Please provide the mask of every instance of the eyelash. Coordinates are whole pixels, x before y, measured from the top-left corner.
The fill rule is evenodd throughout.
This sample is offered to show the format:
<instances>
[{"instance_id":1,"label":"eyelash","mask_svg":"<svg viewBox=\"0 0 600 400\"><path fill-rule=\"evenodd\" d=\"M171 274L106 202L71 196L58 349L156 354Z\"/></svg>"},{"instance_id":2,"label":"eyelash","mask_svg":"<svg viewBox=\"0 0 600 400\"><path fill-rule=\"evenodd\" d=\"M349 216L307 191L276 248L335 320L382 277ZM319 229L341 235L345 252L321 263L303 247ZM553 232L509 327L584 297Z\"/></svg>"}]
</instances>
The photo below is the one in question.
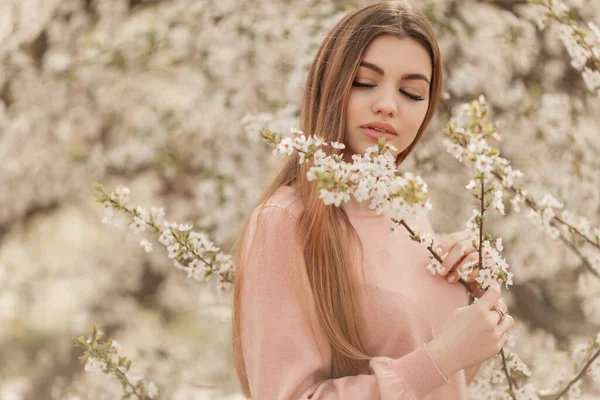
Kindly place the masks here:
<instances>
[{"instance_id":1,"label":"eyelash","mask_svg":"<svg viewBox=\"0 0 600 400\"><path fill-rule=\"evenodd\" d=\"M412 95L409 93L402 90L399 91L402 93L413 100L417 101L421 101L425 100L424 98ZM377 85L366 84L357 82L353 82L353 86L367 88L371 88Z\"/></svg>"}]
</instances>

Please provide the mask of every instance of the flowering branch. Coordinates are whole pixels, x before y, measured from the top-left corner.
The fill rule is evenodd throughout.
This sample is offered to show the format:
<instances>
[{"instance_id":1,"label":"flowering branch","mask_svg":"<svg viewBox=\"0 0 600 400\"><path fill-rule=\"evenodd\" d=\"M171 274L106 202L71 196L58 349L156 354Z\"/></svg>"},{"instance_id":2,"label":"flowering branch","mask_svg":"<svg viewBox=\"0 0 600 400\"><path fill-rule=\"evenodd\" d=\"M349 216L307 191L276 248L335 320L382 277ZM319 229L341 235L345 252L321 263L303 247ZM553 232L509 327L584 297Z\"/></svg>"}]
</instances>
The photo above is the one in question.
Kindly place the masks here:
<instances>
[{"instance_id":1,"label":"flowering branch","mask_svg":"<svg viewBox=\"0 0 600 400\"><path fill-rule=\"evenodd\" d=\"M411 239L425 245L430 254L430 257L433 257L440 265L443 261L434 249L433 243L429 244L424 244L424 240L419 232L415 232L404 220L391 219L395 224L403 226L409 234L410 239ZM461 278L459 281L469 292L471 296L475 296L473 290L469 283ZM470 299L473 300L473 297Z\"/></svg>"},{"instance_id":2,"label":"flowering branch","mask_svg":"<svg viewBox=\"0 0 600 400\"><path fill-rule=\"evenodd\" d=\"M542 219L550 224L556 224L564 226L570 232L577 235L584 241L600 250L600 229L591 227L589 222L585 217L576 216L567 210L563 210L560 216L556 215L553 210L547 211L545 209L564 209L564 204L555 199L551 195L546 195L540 205L528 195L526 190L512 186L505 185L504 187L512 192L516 197L520 198L518 202L523 202L539 216L545 214ZM492 171L492 175L500 181L504 180L501 171ZM558 237L558 232L549 229L550 234L554 239ZM517 205L514 210L520 211Z\"/></svg>"},{"instance_id":3,"label":"flowering branch","mask_svg":"<svg viewBox=\"0 0 600 400\"><path fill-rule=\"evenodd\" d=\"M483 226L487 209L485 201L485 196L486 192L485 187L486 180L488 178L485 172L479 172L478 175L480 183L480 188L481 188L479 196L480 200L480 212L478 222L479 237L478 250L478 266L484 266L483 254L482 252L484 243ZM500 351L502 362L503 370L509 386L508 394L515 400L517 400L514 391L513 386L518 389L516 382L514 382L512 375L508 370L506 363L506 357L504 351L504 347ZM483 278L480 273L480 277L476 279L479 282ZM491 185L491 190L493 190L495 186Z\"/></svg>"},{"instance_id":4,"label":"flowering branch","mask_svg":"<svg viewBox=\"0 0 600 400\"><path fill-rule=\"evenodd\" d=\"M508 393L510 394L512 398L516 400L515 394L513 389L513 385L512 376L509 372L506 363L506 357L504 352L504 348L502 348L500 352L502 361L503 371L507 380L509 387L509 389Z\"/></svg>"},{"instance_id":5,"label":"flowering branch","mask_svg":"<svg viewBox=\"0 0 600 400\"><path fill-rule=\"evenodd\" d=\"M320 191L319 195L326 205L340 206L344 202L348 202L353 195L358 201L370 200L369 208L379 214L387 212L392 223L392 234L400 226L406 228L412 239L426 245L434 260L441 264L441 259L433 249L433 240L430 235L423 235L417 232L408 225L405 219L416 215L430 209L431 205L427 197L427 186L421 178L410 173L401 174L395 167L395 159L389 151L398 151L393 145L386 143L384 138L380 138L377 145L367 149L365 154L353 154L352 163L344 162L339 150L344 149L344 144L332 142L331 146L339 152L328 155L320 148L328 145L323 139L315 136L305 136L302 131L292 129L292 137L282 138L275 132L268 130L261 131L260 135L267 143L276 145L273 155L289 155L295 152L299 155L300 164L308 161L312 163L307 173L307 179L311 181L316 180Z\"/></svg>"},{"instance_id":6,"label":"flowering branch","mask_svg":"<svg viewBox=\"0 0 600 400\"><path fill-rule=\"evenodd\" d=\"M559 238L580 257L585 266L597 276L600 276L600 253L591 260L579 251L574 239L568 240L556 226L562 226L567 231L577 236L597 250L600 250L600 229L592 227L589 220L564 209L564 204L548 194L539 203L530 197L525 189L515 186L515 179L523 177L523 173L518 170L513 170L508 160L499 156L499 150L491 147L487 142L487 138L492 137L500 139L496 126L487 120L488 108L484 97L480 96L478 100L461 106L458 112L448 124L444 131L448 137L445 141L448 152L460 162L472 162L478 170L482 168L492 175L501 186L512 192L514 196L510 201L514 210L520 212L520 204L524 203L530 208L530 212L525 216L553 239ZM556 210L562 210L558 216Z\"/></svg>"},{"instance_id":7,"label":"flowering branch","mask_svg":"<svg viewBox=\"0 0 600 400\"><path fill-rule=\"evenodd\" d=\"M102 332L98 330L96 326L92 326L90 330L92 335L86 339L82 337L73 338L74 346L84 348L84 355L80 357L80 362L85 362L85 371L92 372L100 371L106 374L115 376L121 384L124 392L122 399L129 399L133 396L139 400L152 399L158 395L158 390L156 386L153 382L145 383L142 378L134 384L127 376L133 362L126 357L118 355L122 351L122 346L114 340L109 339L102 341ZM117 356L117 360L113 359Z\"/></svg>"},{"instance_id":8,"label":"flowering branch","mask_svg":"<svg viewBox=\"0 0 600 400\"><path fill-rule=\"evenodd\" d=\"M515 196L511 201L514 208L519 212L519 203L526 203L542 223L545 229L553 239L559 237L577 253L587 263L587 258L581 253L575 244L565 238L561 231L554 226L562 224L568 228L569 232L575 233L586 242L597 248L600 242L600 230L591 228L588 221L581 217L577 220L569 211L563 210L562 218L554 216L554 208L562 209L563 205L548 194L539 205L528 196L524 189L514 187L514 179L523 175L520 171L512 169L508 161L499 156L499 151L489 146L486 140L489 137L499 138L495 125L487 121L488 111L484 96L480 96L478 101L462 106L460 112L450 122L445 130L448 137L445 141L449 153L461 162L472 163L477 171L476 179L480 180L481 190L479 194L473 193L481 202L480 212L474 211L476 224L467 223L467 227L476 225L479 230L480 244L479 248L480 252L484 244L482 233L484 213L490 204L504 215L504 207L502 203L502 191L495 191L495 201L484 201L485 194L495 190L494 184L484 189L485 182L493 178L504 187L513 191ZM532 397L535 389L529 384L520 391L514 380L513 372L520 371L527 376L531 373L515 354L511 354L506 358L501 350L504 371L509 385L509 394L515 399L514 385L518 393L526 393ZM600 354L599 350L590 356L580 372L554 400L559 399L564 393L578 391L578 383ZM466 188L476 189L476 183L472 180ZM599 336L592 347L600 349ZM593 231L596 239L590 239L589 234ZM513 368L507 369L506 364L507 359ZM483 260L480 255L480 265Z\"/></svg>"},{"instance_id":9,"label":"flowering branch","mask_svg":"<svg viewBox=\"0 0 600 400\"><path fill-rule=\"evenodd\" d=\"M485 138L495 133L489 125L482 124L478 125L469 125L473 132L470 137L457 135L460 128L456 129L452 125L445 131L450 138L446 143L450 152L459 158L473 164L476 170L476 175L465 188L473 191L473 196L479 200L480 206L479 210L473 210L473 214L466 227L478 236L478 244L474 240L473 245L478 251L478 262L463 267L459 273L462 279L472 275L477 266L477 281L482 289L487 287L492 281L505 281L507 286L512 283L512 273L508 271L508 266L504 259L497 253L503 249L500 237L492 245L491 235L483 233L483 226L486 218L485 213L490 208L496 209L501 215L505 213L501 190L497 190L494 184L490 182L492 178L491 172L498 157L498 151L488 146ZM516 400L514 389L519 389L507 367L504 348L500 352L504 371L509 387L508 394ZM493 198L486 199L486 194L494 192ZM474 106L473 115L479 115L479 110ZM515 172L510 170L509 176L514 176Z\"/></svg>"},{"instance_id":10,"label":"flowering branch","mask_svg":"<svg viewBox=\"0 0 600 400\"><path fill-rule=\"evenodd\" d=\"M581 344L576 347L573 355L576 357L582 355L587 355L588 357L583 366L572 380L570 380L567 384L552 400L557 400L567 394L571 397L577 398L581 391L579 387L581 380L586 374L590 373L595 381L600 381L600 362L596 361L600 358L600 334L598 334L595 339L589 345Z\"/></svg>"},{"instance_id":11,"label":"flowering branch","mask_svg":"<svg viewBox=\"0 0 600 400\"><path fill-rule=\"evenodd\" d=\"M204 281L212 276L216 276L219 290L224 291L228 290L233 286L234 278L233 262L231 255L224 254L204 233L198 233L191 230L192 226L165 221L159 222L164 215L163 208L153 208L149 211L139 206L130 206L129 201L129 188L119 188L114 192L107 192L102 185L95 183L94 187L96 191L96 201L102 203L109 212L109 216L104 218L102 222L121 225L117 222L112 220L114 211L119 211L125 214L130 221L129 226L136 234L145 231L146 226L150 227L154 234L158 235L158 241L167 248L169 257L177 268L186 272L189 278L193 278L198 281ZM147 252L152 252L152 244L145 239L139 242Z\"/></svg>"},{"instance_id":12,"label":"flowering branch","mask_svg":"<svg viewBox=\"0 0 600 400\"><path fill-rule=\"evenodd\" d=\"M577 246L574 239L569 239L558 229L562 226L570 233L575 235L583 241L600 250L600 229L593 228L595 239L589 238L591 230L588 220L583 217L579 217L580 224L582 228L577 227L576 217L567 210L562 213L563 217L556 216L552 208L545 205L539 205L534 199L527 195L525 190L521 188L509 187L505 186L505 188L511 191L517 197L524 199L524 203L529 207L532 213L528 214L528 219L534 222L550 235L552 239L559 239L578 256L587 269L596 277L600 278L600 255L593 262L585 255L580 250ZM548 194L543 201L543 204L555 204L562 208L562 204ZM494 171L493 174L497 179L502 180L501 175ZM519 212L521 210L516 206L515 211ZM562 218L565 218L571 222L567 222Z\"/></svg>"},{"instance_id":13,"label":"flowering branch","mask_svg":"<svg viewBox=\"0 0 600 400\"><path fill-rule=\"evenodd\" d=\"M585 364L581 370L566 386L553 400L558 400L564 395L569 392L569 391L574 384L578 381L587 373L589 368L593 363L600 355L600 350L597 350L590 358Z\"/></svg>"},{"instance_id":14,"label":"flowering branch","mask_svg":"<svg viewBox=\"0 0 600 400\"><path fill-rule=\"evenodd\" d=\"M544 9L544 17L548 20L554 20L560 24L560 37L568 52L571 58L571 65L576 69L581 71L584 81L589 90L600 97L600 28L592 22L587 23L589 28L595 37L586 32L580 27L575 18L573 11L560 1L554 0L529 0L530 3L540 6ZM537 24L541 28L545 27L545 19L540 19ZM590 59L593 69L584 66Z\"/></svg>"}]
</instances>

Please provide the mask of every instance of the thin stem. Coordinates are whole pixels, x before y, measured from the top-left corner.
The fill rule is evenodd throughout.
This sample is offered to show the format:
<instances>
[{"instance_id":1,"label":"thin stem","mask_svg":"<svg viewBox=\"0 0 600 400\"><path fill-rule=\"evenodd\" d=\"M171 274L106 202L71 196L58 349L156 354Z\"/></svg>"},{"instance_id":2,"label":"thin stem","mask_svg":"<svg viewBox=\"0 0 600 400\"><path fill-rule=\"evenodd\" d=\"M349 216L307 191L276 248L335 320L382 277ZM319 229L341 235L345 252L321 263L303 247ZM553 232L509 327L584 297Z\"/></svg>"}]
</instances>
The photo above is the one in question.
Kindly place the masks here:
<instances>
[{"instance_id":1,"label":"thin stem","mask_svg":"<svg viewBox=\"0 0 600 400\"><path fill-rule=\"evenodd\" d=\"M483 257L482 253L483 237L483 217L485 212L484 205L484 199L485 195L484 186L484 181L482 176L481 181L481 191L480 196L481 194L480 202L481 206L480 208L479 241L478 252L479 262L479 266L483 266Z\"/></svg>"},{"instance_id":2,"label":"thin stem","mask_svg":"<svg viewBox=\"0 0 600 400\"><path fill-rule=\"evenodd\" d=\"M513 390L512 383L512 379L509 379L510 374L509 373L506 364L506 358L504 352L504 348L502 348L500 352L502 360L503 368L503 370L507 379L509 386L509 392L513 398L515 400L515 396Z\"/></svg>"},{"instance_id":3,"label":"thin stem","mask_svg":"<svg viewBox=\"0 0 600 400\"><path fill-rule=\"evenodd\" d=\"M133 391L132 393L140 400L144 399L136 392L136 388L129 380L124 372L120 370L118 366L114 366L114 372L124 380L127 386L131 387ZM90 346L89 348L84 345L78 345L88 350L91 356L96 359L100 360L104 359L104 355L96 349Z\"/></svg>"},{"instance_id":4,"label":"thin stem","mask_svg":"<svg viewBox=\"0 0 600 400\"><path fill-rule=\"evenodd\" d=\"M569 228L570 231L574 231L575 232L582 238L587 242L593 246L598 247L596 248L600 249L600 244L597 243L592 240L585 235L580 232L579 230L568 223L564 221L563 221L560 217L556 216L552 219L560 223Z\"/></svg>"},{"instance_id":5,"label":"thin stem","mask_svg":"<svg viewBox=\"0 0 600 400\"><path fill-rule=\"evenodd\" d=\"M210 263L206 261L193 249L189 247L186 243L181 241L175 236L173 236L178 243L183 246L189 251L192 253L206 265L212 269L214 269L214 267ZM232 283L234 283L232 279L227 276L228 277L224 277L225 282Z\"/></svg>"},{"instance_id":6,"label":"thin stem","mask_svg":"<svg viewBox=\"0 0 600 400\"><path fill-rule=\"evenodd\" d=\"M483 256L482 252L483 242L483 230L485 207L485 183L483 175L480 179L481 186L480 199L480 208L479 231L479 244L478 248L479 254L479 267L483 266ZM513 390L513 384L512 377L507 368L505 358L504 349L502 348L500 352L501 354L504 374L506 376L509 387L509 393L514 400L517 400ZM516 382L515 385L516 388Z\"/></svg>"},{"instance_id":7,"label":"thin stem","mask_svg":"<svg viewBox=\"0 0 600 400\"><path fill-rule=\"evenodd\" d=\"M553 400L557 400L565 394L567 393L571 386L584 376L586 372L589 367L595 360L597 358L600 356L600 350L597 350L580 371L576 377L570 381L567 385Z\"/></svg>"},{"instance_id":8,"label":"thin stem","mask_svg":"<svg viewBox=\"0 0 600 400\"><path fill-rule=\"evenodd\" d=\"M417 233L406 223L404 219L399 220L392 218L391 220L395 223L403 226L409 233L409 234L413 236ZM442 263L442 261L443 261L431 246L427 246L427 248L430 253L438 262ZM458 281L473 295L473 291L471 287L468 283L461 279Z\"/></svg>"},{"instance_id":9,"label":"thin stem","mask_svg":"<svg viewBox=\"0 0 600 400\"><path fill-rule=\"evenodd\" d=\"M571 231L575 233L584 240L588 243L600 250L600 244L595 242L591 239L582 233L577 229L560 218L561 217L554 216L551 221L561 224L567 227ZM525 200L525 204L530 207L533 211L539 212L539 207L535 201L529 196L524 196ZM518 190L513 187L507 187L503 185L503 187L507 188L514 194L521 194ZM492 175L500 181L501 184L503 178L497 172L493 171Z\"/></svg>"},{"instance_id":10,"label":"thin stem","mask_svg":"<svg viewBox=\"0 0 600 400\"><path fill-rule=\"evenodd\" d=\"M143 400L143 397L142 397L138 394L134 385L130 382L125 373L121 371L118 367L115 367L115 372L123 378L121 379L124 379L128 386L130 386L133 390L132 394L134 394L138 399Z\"/></svg>"},{"instance_id":11,"label":"thin stem","mask_svg":"<svg viewBox=\"0 0 600 400\"><path fill-rule=\"evenodd\" d=\"M568 247L580 258L587 269L589 271L594 275L599 278L600 278L600 274L594 268L591 264L587 257L581 253L581 251L570 241L561 233L560 234L560 238L563 243Z\"/></svg>"},{"instance_id":12,"label":"thin stem","mask_svg":"<svg viewBox=\"0 0 600 400\"><path fill-rule=\"evenodd\" d=\"M581 259L583 263L590 272L597 277L600 278L600 273L597 272L586 257L582 254L572 240L567 239L561 231L560 236L561 241L568 247ZM574 232L588 243L600 250L600 244L598 244L593 241L574 227L564 221L560 218L555 216L551 219L551 223L556 224L561 224L567 227L572 232ZM535 201L528 196L525 196L525 204L534 211L539 212L539 207ZM492 174L502 185L502 177L497 172L493 171ZM509 190L514 194L520 194L518 190L513 187L502 186Z\"/></svg>"}]
</instances>

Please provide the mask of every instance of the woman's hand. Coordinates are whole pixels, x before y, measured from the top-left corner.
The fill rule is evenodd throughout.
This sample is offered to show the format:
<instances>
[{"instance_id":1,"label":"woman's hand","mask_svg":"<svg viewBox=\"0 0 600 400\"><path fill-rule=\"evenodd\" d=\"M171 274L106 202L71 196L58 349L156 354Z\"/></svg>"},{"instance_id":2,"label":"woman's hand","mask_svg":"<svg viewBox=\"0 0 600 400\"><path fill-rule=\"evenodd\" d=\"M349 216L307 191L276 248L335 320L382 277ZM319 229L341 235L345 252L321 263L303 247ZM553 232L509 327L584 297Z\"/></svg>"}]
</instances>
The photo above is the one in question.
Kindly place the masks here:
<instances>
[{"instance_id":1,"label":"woman's hand","mask_svg":"<svg viewBox=\"0 0 600 400\"><path fill-rule=\"evenodd\" d=\"M506 333L515 326L514 320L508 313L507 307L502 299L499 286L495 285L489 288L478 301L471 305L454 310L448 317L441 330L439 335L426 345L443 374L449 379L457 371L480 363L496 355L502 348L506 340ZM500 313L493 308L499 308L505 316L501 321Z\"/></svg>"},{"instance_id":2,"label":"woman's hand","mask_svg":"<svg viewBox=\"0 0 600 400\"><path fill-rule=\"evenodd\" d=\"M478 298L482 294L475 279L478 277L478 263L479 255L478 250L473 247L473 242L474 238L469 232L463 231L444 235L441 239L441 243L434 250L439 255L442 260L442 265L443 269L441 275L446 277L446 280L450 283L456 283L459 279L459 272L471 268L472 272L463 280L470 284L472 289Z\"/></svg>"}]
</instances>

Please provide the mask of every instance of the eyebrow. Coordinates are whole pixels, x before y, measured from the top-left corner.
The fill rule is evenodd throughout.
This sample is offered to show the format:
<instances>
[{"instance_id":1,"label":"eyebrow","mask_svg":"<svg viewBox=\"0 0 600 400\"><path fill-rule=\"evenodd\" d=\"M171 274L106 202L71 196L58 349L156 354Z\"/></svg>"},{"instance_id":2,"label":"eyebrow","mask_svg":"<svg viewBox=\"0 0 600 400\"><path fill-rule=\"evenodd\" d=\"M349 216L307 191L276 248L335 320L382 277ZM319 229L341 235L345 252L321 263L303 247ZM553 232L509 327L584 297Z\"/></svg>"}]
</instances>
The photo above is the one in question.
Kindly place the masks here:
<instances>
[{"instance_id":1,"label":"eyebrow","mask_svg":"<svg viewBox=\"0 0 600 400\"><path fill-rule=\"evenodd\" d=\"M425 75L418 73L411 73L402 75L401 80L423 80L429 84L431 84L429 80ZM375 72L380 75L384 76L384 70L380 67L374 64L365 61L361 61L360 66L367 68Z\"/></svg>"}]
</instances>

